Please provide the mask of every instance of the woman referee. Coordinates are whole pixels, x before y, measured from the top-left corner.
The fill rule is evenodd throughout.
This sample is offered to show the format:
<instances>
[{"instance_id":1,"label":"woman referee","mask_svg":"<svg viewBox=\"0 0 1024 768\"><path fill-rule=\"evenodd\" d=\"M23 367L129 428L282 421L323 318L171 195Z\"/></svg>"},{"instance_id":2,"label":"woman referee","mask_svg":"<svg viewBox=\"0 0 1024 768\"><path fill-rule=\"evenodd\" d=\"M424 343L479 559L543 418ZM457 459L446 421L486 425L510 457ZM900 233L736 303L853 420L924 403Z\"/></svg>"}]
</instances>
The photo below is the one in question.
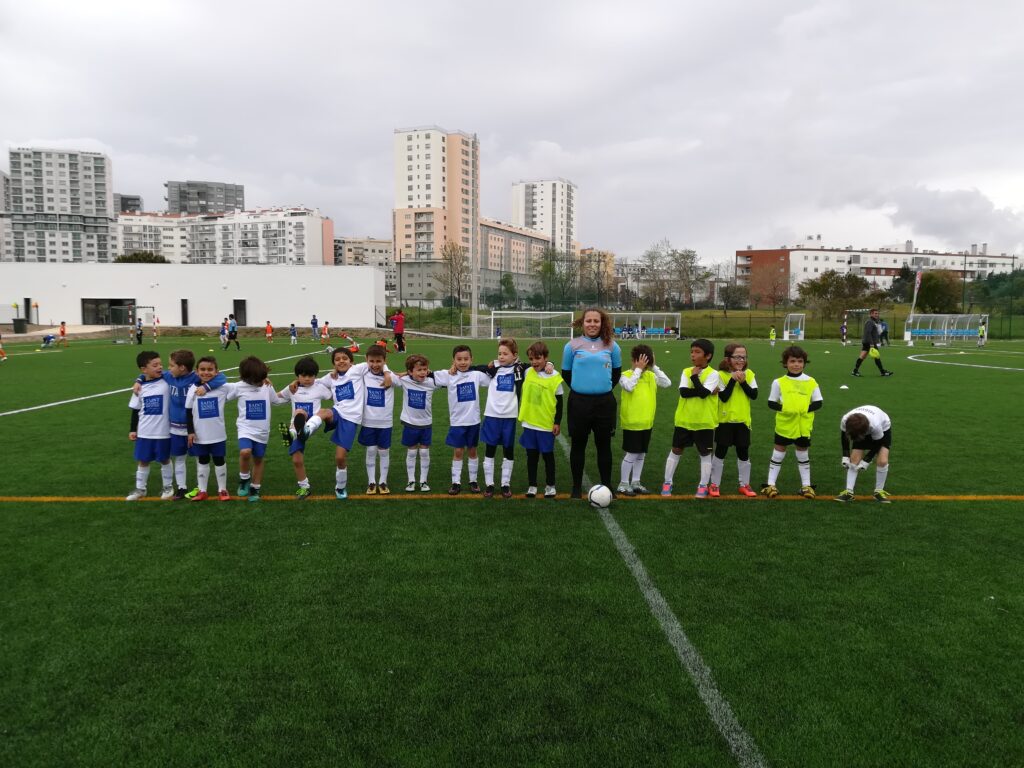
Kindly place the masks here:
<instances>
[{"instance_id":1,"label":"woman referee","mask_svg":"<svg viewBox=\"0 0 1024 768\"><path fill-rule=\"evenodd\" d=\"M613 341L613 328L610 317L604 310L592 307L585 310L581 319L582 335L572 339L564 348L561 370L562 379L570 386L568 405L568 427L571 440L570 463L572 478L571 498L582 498L582 486L587 446L589 435L593 431L597 452L598 469L602 484L610 488L612 465L611 440L616 424L616 401L612 391L621 376L621 351L617 343Z\"/></svg>"}]
</instances>

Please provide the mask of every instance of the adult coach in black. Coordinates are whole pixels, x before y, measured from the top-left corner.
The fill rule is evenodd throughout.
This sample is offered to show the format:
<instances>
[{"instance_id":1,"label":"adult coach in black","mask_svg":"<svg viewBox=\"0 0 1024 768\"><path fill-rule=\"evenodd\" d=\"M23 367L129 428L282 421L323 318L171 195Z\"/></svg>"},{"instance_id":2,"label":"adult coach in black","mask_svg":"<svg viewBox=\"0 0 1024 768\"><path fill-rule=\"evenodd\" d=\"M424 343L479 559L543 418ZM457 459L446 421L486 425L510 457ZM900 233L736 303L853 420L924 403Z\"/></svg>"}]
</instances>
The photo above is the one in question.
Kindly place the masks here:
<instances>
[{"instance_id":1,"label":"adult coach in black","mask_svg":"<svg viewBox=\"0 0 1024 768\"><path fill-rule=\"evenodd\" d=\"M585 310L579 322L583 334L572 339L564 348L561 370L562 378L569 387L567 423L571 439L570 464L572 479L571 498L581 498L587 444L592 431L597 451L598 470L602 484L611 488L612 455L611 442L616 423L616 403L613 390L621 375L621 350L613 338L613 326L610 318L604 310L592 307Z\"/></svg>"},{"instance_id":2,"label":"adult coach in black","mask_svg":"<svg viewBox=\"0 0 1024 768\"><path fill-rule=\"evenodd\" d=\"M881 327L878 309L874 308L869 311L869 316L865 323L862 338L862 348L851 375L858 377L862 376L859 370L865 358L874 350L875 354L871 355L882 376L890 376L894 373L885 369L878 350L881 337Z\"/></svg>"}]
</instances>

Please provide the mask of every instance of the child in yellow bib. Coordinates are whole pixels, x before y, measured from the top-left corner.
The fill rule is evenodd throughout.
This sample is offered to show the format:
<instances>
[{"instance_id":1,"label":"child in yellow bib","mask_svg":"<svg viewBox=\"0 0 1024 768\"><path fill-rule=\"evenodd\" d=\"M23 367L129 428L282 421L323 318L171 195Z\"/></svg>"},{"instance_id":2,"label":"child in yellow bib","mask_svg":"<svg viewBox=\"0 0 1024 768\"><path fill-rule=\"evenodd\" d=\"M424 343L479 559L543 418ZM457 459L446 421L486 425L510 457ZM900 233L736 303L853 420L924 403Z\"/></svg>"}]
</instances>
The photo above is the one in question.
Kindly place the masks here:
<instances>
[{"instance_id":1,"label":"child in yellow bib","mask_svg":"<svg viewBox=\"0 0 1024 768\"><path fill-rule=\"evenodd\" d=\"M736 448L739 494L748 497L756 497L757 493L750 488L751 464L749 460L749 451L751 439L751 402L757 398L758 389L754 372L748 368L746 347L737 343L731 343L726 346L722 362L718 368L721 380L719 392L719 423L715 433L715 448L709 492L710 497L718 497L724 468L724 461L731 446Z\"/></svg>"},{"instance_id":2,"label":"child in yellow bib","mask_svg":"<svg viewBox=\"0 0 1024 768\"><path fill-rule=\"evenodd\" d=\"M544 458L546 481L544 498L556 498L555 477L554 440L559 435L563 409L563 379L557 371L546 372L550 353L546 344L538 341L531 345L527 350L530 367L525 370L518 413L523 430L518 441L527 453L528 488L525 494L527 498L536 498L539 457Z\"/></svg>"},{"instance_id":3,"label":"child in yellow bib","mask_svg":"<svg viewBox=\"0 0 1024 768\"><path fill-rule=\"evenodd\" d=\"M768 404L769 408L777 412L774 446L769 468L768 481L761 489L761 493L771 499L778 495L776 483L788 445L793 445L797 461L801 484L800 495L812 500L816 495L811 480L809 450L814 419L814 413L822 407L823 399L816 381L804 372L805 365L810 362L807 353L800 346L792 345L782 351L782 363L788 373L773 382Z\"/></svg>"},{"instance_id":4,"label":"child in yellow bib","mask_svg":"<svg viewBox=\"0 0 1024 768\"><path fill-rule=\"evenodd\" d=\"M638 344L631 349L632 370L624 372L619 381L622 392L620 398L620 424L622 431L622 448L625 454L621 466L620 483L616 493L628 496L650 493L641 483L641 475L650 442L656 410L657 389L670 387L672 383L670 378L655 365L654 352L648 344Z\"/></svg>"},{"instance_id":5,"label":"child in yellow bib","mask_svg":"<svg viewBox=\"0 0 1024 768\"><path fill-rule=\"evenodd\" d=\"M695 446L700 457L700 478L695 498L706 498L709 494L708 486L711 474L714 431L718 424L718 394L720 379L718 372L710 365L714 352L713 343L706 339L697 339L692 342L690 352L692 366L683 370L679 391L680 397L675 414L672 448L666 462L662 496L671 496L674 474L684 447Z\"/></svg>"}]
</instances>

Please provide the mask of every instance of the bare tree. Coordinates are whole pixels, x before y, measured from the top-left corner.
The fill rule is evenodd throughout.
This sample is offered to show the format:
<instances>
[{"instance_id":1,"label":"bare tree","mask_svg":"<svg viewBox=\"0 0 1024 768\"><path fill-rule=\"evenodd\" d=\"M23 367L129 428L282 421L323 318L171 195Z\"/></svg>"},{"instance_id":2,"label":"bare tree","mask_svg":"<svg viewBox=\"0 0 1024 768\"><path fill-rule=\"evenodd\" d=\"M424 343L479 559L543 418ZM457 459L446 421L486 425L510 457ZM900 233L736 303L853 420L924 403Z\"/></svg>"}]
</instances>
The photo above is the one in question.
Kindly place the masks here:
<instances>
[{"instance_id":1,"label":"bare tree","mask_svg":"<svg viewBox=\"0 0 1024 768\"><path fill-rule=\"evenodd\" d=\"M470 268L467 249L448 239L441 250L441 256L433 276L441 285L444 295L450 298L451 304L461 307L463 294L470 281Z\"/></svg>"},{"instance_id":2,"label":"bare tree","mask_svg":"<svg viewBox=\"0 0 1024 768\"><path fill-rule=\"evenodd\" d=\"M697 288L705 284L712 273L700 264L698 254L693 249L668 249L667 256L669 272L669 280L674 290L678 294L680 301L689 301L691 307L695 307L695 293Z\"/></svg>"},{"instance_id":3,"label":"bare tree","mask_svg":"<svg viewBox=\"0 0 1024 768\"><path fill-rule=\"evenodd\" d=\"M652 309L667 309L669 304L669 287L667 281L667 277L669 265L668 254L671 249L671 243L666 239L654 244L643 253L636 262L641 269L640 284L640 294L646 298Z\"/></svg>"}]
</instances>

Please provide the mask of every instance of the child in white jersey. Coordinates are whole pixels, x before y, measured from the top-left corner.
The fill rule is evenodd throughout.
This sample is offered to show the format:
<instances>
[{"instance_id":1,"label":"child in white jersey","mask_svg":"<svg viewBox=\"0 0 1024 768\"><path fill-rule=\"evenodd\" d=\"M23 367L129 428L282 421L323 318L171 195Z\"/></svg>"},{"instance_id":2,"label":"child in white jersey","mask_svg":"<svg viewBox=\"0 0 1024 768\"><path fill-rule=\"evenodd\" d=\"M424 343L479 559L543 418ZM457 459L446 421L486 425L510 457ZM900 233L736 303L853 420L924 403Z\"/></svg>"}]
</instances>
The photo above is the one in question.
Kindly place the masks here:
<instances>
[{"instance_id":1,"label":"child in white jersey","mask_svg":"<svg viewBox=\"0 0 1024 768\"><path fill-rule=\"evenodd\" d=\"M403 426L401 442L407 449L407 492L417 491L416 474L417 455L419 457L420 469L418 491L429 492L428 475L430 463L429 449L432 443L432 395L437 386L429 369L429 361L424 355L415 354L407 356L405 363L407 375L393 378L393 385L403 389L403 405L400 419Z\"/></svg>"},{"instance_id":2,"label":"child in white jersey","mask_svg":"<svg viewBox=\"0 0 1024 768\"><path fill-rule=\"evenodd\" d=\"M394 393L391 374L385 368L387 349L375 346L367 350L366 361L368 368L364 377L365 395L362 424L359 432L358 443L366 448L365 462L368 478L367 495L389 495L388 476L394 412ZM377 472L377 462L379 458L379 476Z\"/></svg>"},{"instance_id":3,"label":"child in white jersey","mask_svg":"<svg viewBox=\"0 0 1024 768\"><path fill-rule=\"evenodd\" d=\"M845 414L841 420L841 446L843 455L842 466L847 470L846 489L834 499L841 502L851 502L855 500L854 490L858 473L867 469L872 459L876 459L875 501L882 503L891 503L889 494L885 489L889 466L889 455L892 443L892 425L889 416L877 406L864 405Z\"/></svg>"},{"instance_id":4,"label":"child in white jersey","mask_svg":"<svg viewBox=\"0 0 1024 768\"><path fill-rule=\"evenodd\" d=\"M529 499L537 496L538 461L543 455L546 479L544 498L556 498L555 482L554 440L560 433L560 426L563 410L563 379L557 371L547 371L550 352L545 343L538 341L531 345L526 352L531 366L526 370L522 386L520 412L523 430L520 437L520 445L527 451L528 488L525 495Z\"/></svg>"},{"instance_id":5,"label":"child in white jersey","mask_svg":"<svg viewBox=\"0 0 1024 768\"><path fill-rule=\"evenodd\" d=\"M229 384L210 391L209 384L218 374L218 365L215 357L205 356L199 359L196 368L198 382L189 387L186 397L186 414L189 454L197 459L197 486L185 496L188 500L197 502L206 500L211 458L214 466L218 490L218 499L223 502L231 500L227 486L225 404L229 393L233 391L235 385Z\"/></svg>"},{"instance_id":6,"label":"child in white jersey","mask_svg":"<svg viewBox=\"0 0 1024 768\"><path fill-rule=\"evenodd\" d=\"M252 356L243 359L238 366L241 382L234 384L226 399L238 399L238 414L236 422L239 451L239 483L237 493L239 497L247 497L249 502L259 502L264 466L264 458L270 434L270 406L286 402L275 391L267 379L269 369L261 359Z\"/></svg>"},{"instance_id":7,"label":"child in white jersey","mask_svg":"<svg viewBox=\"0 0 1024 768\"><path fill-rule=\"evenodd\" d=\"M472 368L472 352L468 345L456 345L453 349L453 362L449 370L433 372L436 385L448 388L449 422L450 426L444 443L454 449L451 474L452 482L448 495L458 495L461 491L461 480L464 454L468 459L469 490L473 493L479 493L477 448L480 434L480 414L478 389L490 384L490 376L481 370Z\"/></svg>"},{"instance_id":8,"label":"child in white jersey","mask_svg":"<svg viewBox=\"0 0 1024 768\"><path fill-rule=\"evenodd\" d=\"M503 449L503 459L501 470L501 494L505 499L512 496L510 484L513 468L516 427L522 383L527 367L518 359L518 343L510 337L499 340L497 360L487 369L492 377L488 385L488 393L481 432L481 439L485 445L484 472L485 483L484 498L492 498L495 492L494 475L494 459L499 445Z\"/></svg>"},{"instance_id":9,"label":"child in white jersey","mask_svg":"<svg viewBox=\"0 0 1024 768\"><path fill-rule=\"evenodd\" d=\"M325 385L318 381L319 366L315 359L307 356L297 361L294 370L297 379L279 392L279 396L292 404L291 419L289 423L279 425L280 434L288 447L297 481L296 500L303 501L311 495L311 488L304 461L305 440L298 437L303 431L307 420L320 411L323 399L332 399L332 395Z\"/></svg>"},{"instance_id":10,"label":"child in white jersey","mask_svg":"<svg viewBox=\"0 0 1024 768\"><path fill-rule=\"evenodd\" d=\"M163 378L163 368L159 353L151 350L137 354L136 362L145 379L138 394L133 393L129 403L131 418L129 440L135 442L134 454L137 464L135 487L126 497L126 501L135 501L145 497L151 461L158 461L161 465L162 487L161 499L166 500L173 498L173 468L170 462L170 445L169 386Z\"/></svg>"}]
</instances>

